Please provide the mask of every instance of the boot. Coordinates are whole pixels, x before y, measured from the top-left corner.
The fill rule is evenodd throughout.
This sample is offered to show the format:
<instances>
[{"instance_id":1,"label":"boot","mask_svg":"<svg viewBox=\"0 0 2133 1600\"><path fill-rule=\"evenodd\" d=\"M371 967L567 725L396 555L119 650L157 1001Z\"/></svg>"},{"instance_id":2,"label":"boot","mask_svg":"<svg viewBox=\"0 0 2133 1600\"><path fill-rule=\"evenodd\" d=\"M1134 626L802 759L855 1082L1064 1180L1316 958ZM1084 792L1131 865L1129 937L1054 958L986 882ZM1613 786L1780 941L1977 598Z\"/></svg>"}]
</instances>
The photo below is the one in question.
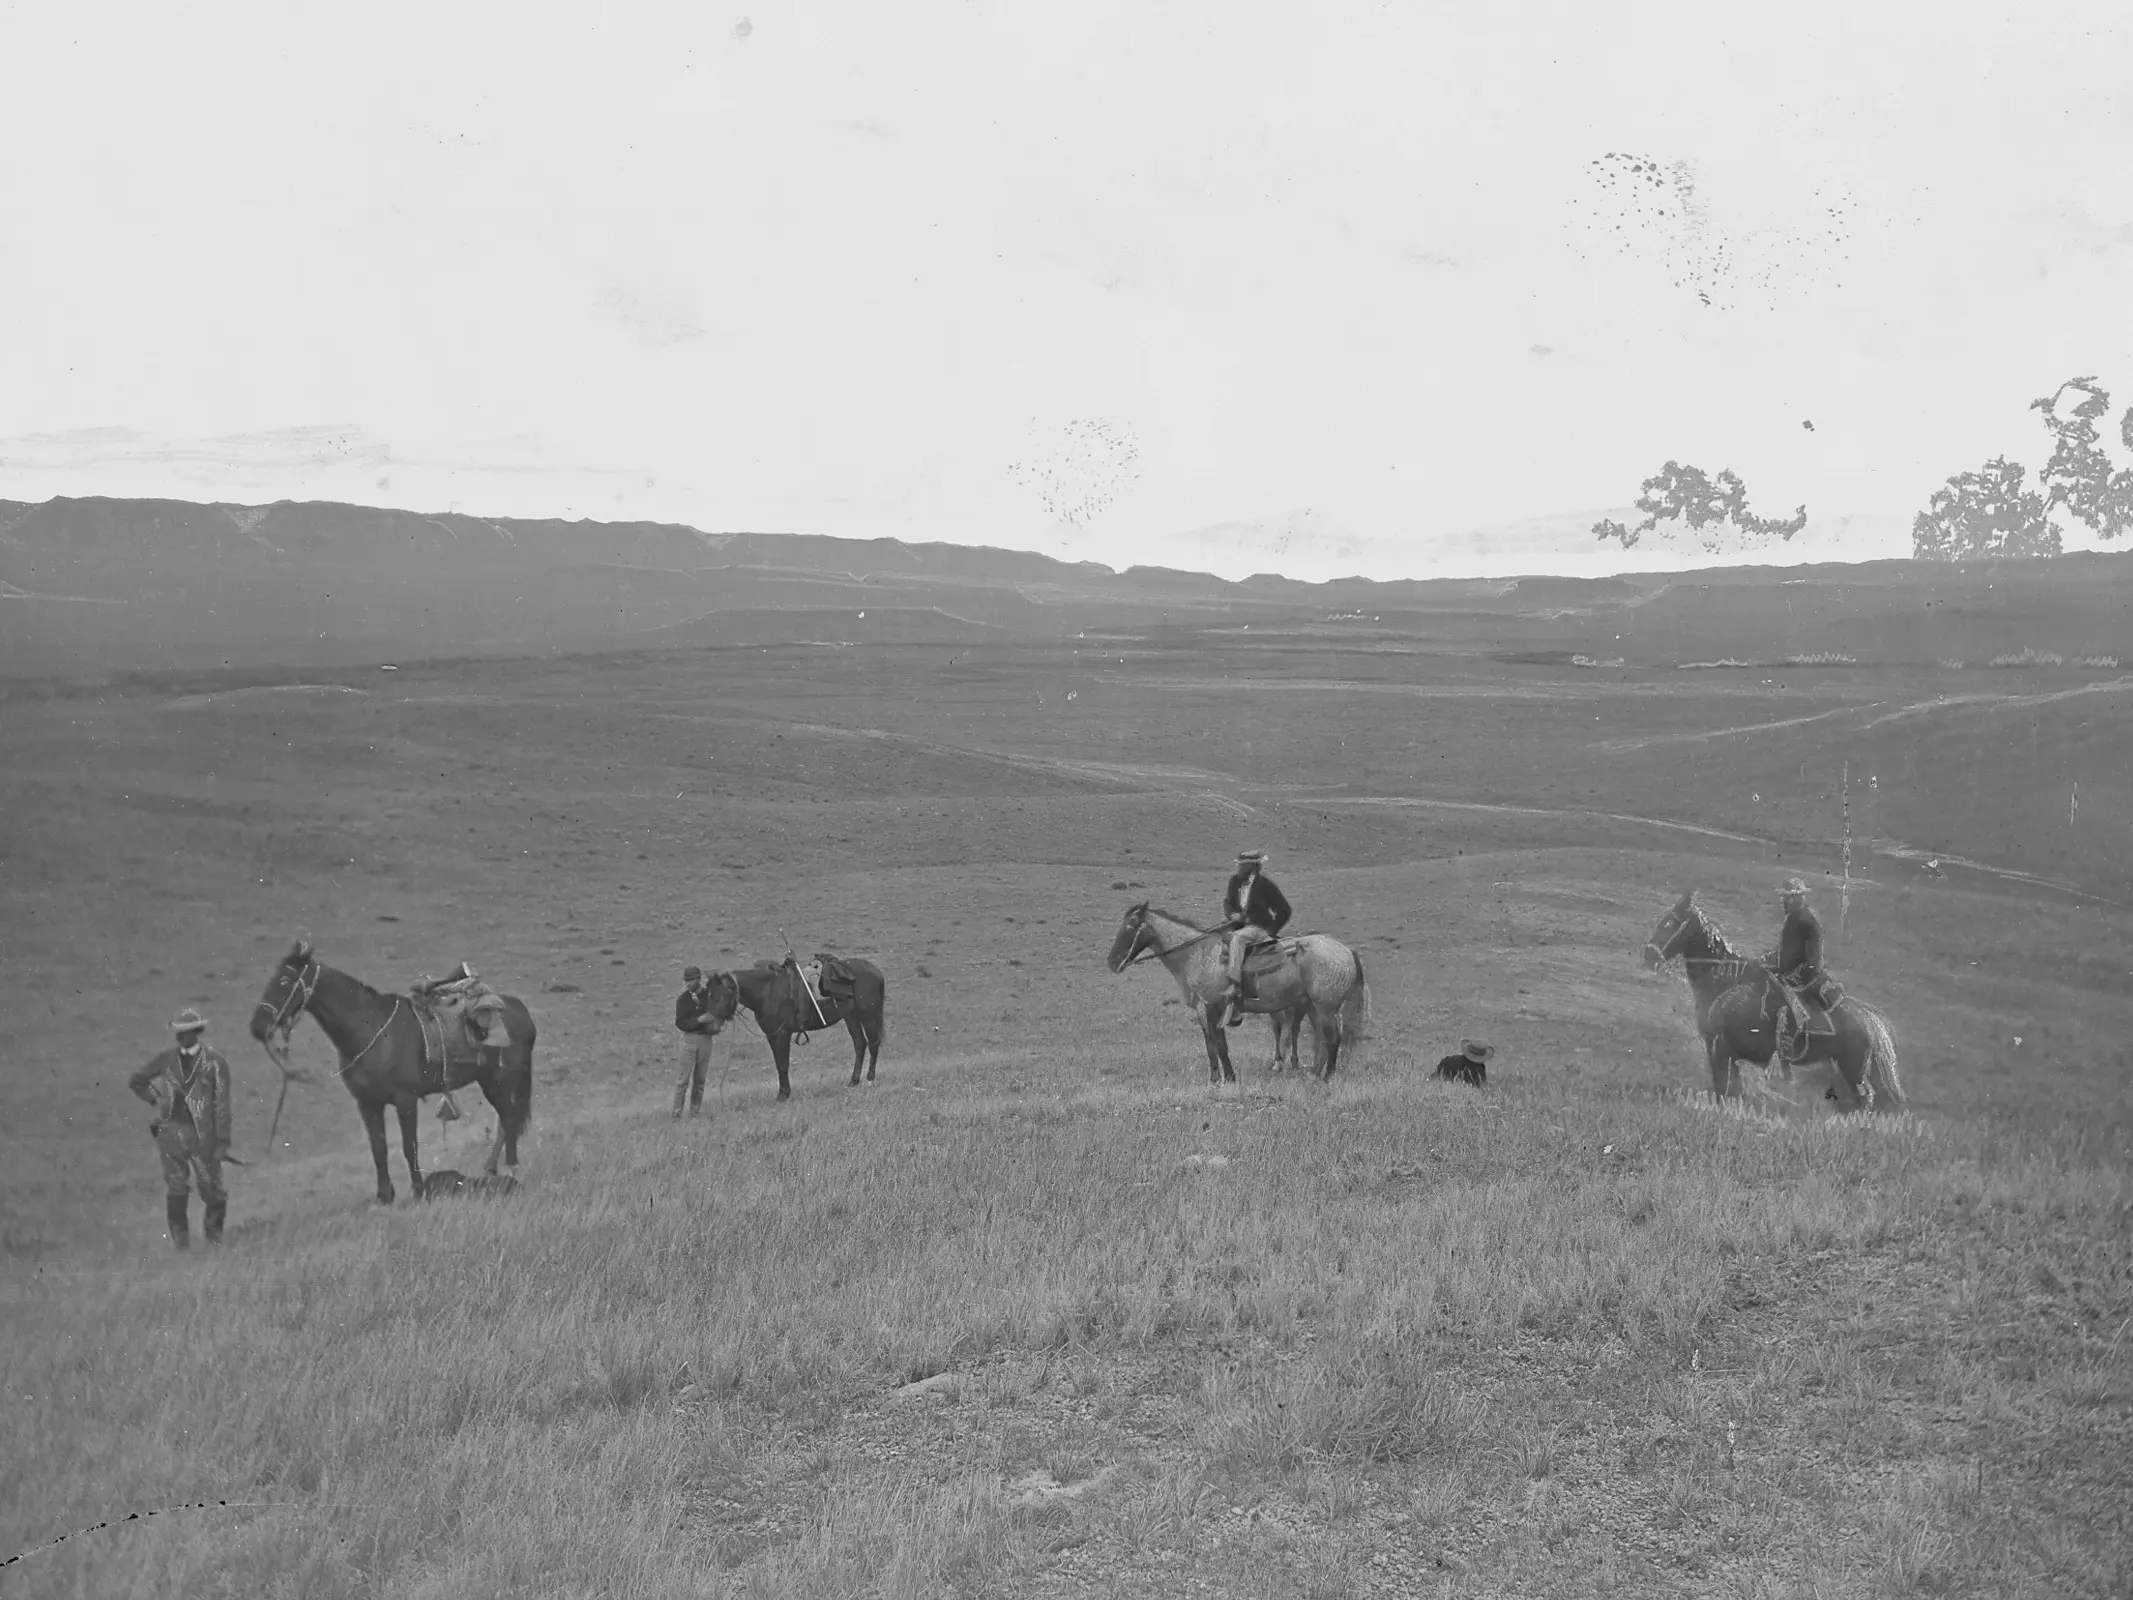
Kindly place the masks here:
<instances>
[{"instance_id":1,"label":"boot","mask_svg":"<svg viewBox=\"0 0 2133 1600\"><path fill-rule=\"evenodd\" d=\"M166 1195L166 1216L170 1240L175 1249L184 1250L189 1248L189 1197L185 1195Z\"/></svg>"},{"instance_id":2,"label":"boot","mask_svg":"<svg viewBox=\"0 0 2133 1600\"><path fill-rule=\"evenodd\" d=\"M217 1245L221 1243L228 1202L225 1198L204 1202L203 1235L208 1245Z\"/></svg>"}]
</instances>

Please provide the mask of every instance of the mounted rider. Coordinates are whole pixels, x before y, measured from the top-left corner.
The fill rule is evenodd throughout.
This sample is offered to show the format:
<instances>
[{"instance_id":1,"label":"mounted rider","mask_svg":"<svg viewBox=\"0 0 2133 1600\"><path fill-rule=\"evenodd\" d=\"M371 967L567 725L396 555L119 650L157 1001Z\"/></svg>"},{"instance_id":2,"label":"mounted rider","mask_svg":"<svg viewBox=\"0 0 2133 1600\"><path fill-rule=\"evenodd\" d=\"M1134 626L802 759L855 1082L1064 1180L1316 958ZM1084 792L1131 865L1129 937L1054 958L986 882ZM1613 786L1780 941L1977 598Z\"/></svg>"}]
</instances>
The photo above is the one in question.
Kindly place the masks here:
<instances>
[{"instance_id":1,"label":"mounted rider","mask_svg":"<svg viewBox=\"0 0 2133 1600\"><path fill-rule=\"evenodd\" d=\"M1799 996L1805 992L1823 1004L1822 987L1825 979L1823 930L1817 917L1808 904L1809 888L1803 880L1793 876L1780 887L1780 900L1786 914L1777 948L1764 958L1778 980L1780 994L1798 1032L1806 1032L1810 1018Z\"/></svg>"},{"instance_id":2,"label":"mounted rider","mask_svg":"<svg viewBox=\"0 0 2133 1600\"><path fill-rule=\"evenodd\" d=\"M1224 890L1223 913L1225 926L1235 929L1227 945L1227 997L1230 1005L1225 1024L1233 1027L1244 1019L1241 1009L1243 964L1251 947L1277 937L1293 913L1287 900L1263 870L1269 857L1263 849L1240 852L1237 866Z\"/></svg>"},{"instance_id":3,"label":"mounted rider","mask_svg":"<svg viewBox=\"0 0 2133 1600\"><path fill-rule=\"evenodd\" d=\"M444 1009L462 1011L470 1023L470 1030L480 1048L508 1049L512 1042L504 1022L504 1000L467 962L461 961L442 978L433 979L426 976L410 990L413 997Z\"/></svg>"}]
</instances>

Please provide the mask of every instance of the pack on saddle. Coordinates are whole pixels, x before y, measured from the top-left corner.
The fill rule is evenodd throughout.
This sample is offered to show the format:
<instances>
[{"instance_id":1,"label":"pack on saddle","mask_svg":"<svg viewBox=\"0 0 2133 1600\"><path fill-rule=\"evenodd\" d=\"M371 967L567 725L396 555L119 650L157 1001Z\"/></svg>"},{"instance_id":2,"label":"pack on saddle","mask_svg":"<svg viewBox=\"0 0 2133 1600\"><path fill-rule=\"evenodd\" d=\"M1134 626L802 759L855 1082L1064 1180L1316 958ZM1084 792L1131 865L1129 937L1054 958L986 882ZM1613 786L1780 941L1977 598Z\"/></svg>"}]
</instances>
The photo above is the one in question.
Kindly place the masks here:
<instances>
[{"instance_id":1,"label":"pack on saddle","mask_svg":"<svg viewBox=\"0 0 2133 1600\"><path fill-rule=\"evenodd\" d=\"M1786 880L1779 892L1786 915L1777 948L1763 958L1777 980L1773 986L1774 1038L1776 1051L1788 1064L1803 1060L1815 1038L1835 1035L1836 1026L1832 1013L1844 1001L1843 989L1823 970L1823 933L1818 919L1808 905L1808 887L1797 877Z\"/></svg>"},{"instance_id":2,"label":"pack on saddle","mask_svg":"<svg viewBox=\"0 0 2133 1600\"><path fill-rule=\"evenodd\" d=\"M512 1044L504 1020L504 999L464 960L442 978L425 977L409 988L409 998L423 1031L426 1069L443 1078L450 1059L489 1049L503 1050Z\"/></svg>"},{"instance_id":3,"label":"pack on saddle","mask_svg":"<svg viewBox=\"0 0 2133 1600\"><path fill-rule=\"evenodd\" d=\"M801 992L795 996L793 1032L803 1043L811 1030L837 1020L850 1005L856 993L856 975L842 959L826 952L817 952L809 963L800 963L790 951L785 960L785 966L798 982Z\"/></svg>"}]
</instances>

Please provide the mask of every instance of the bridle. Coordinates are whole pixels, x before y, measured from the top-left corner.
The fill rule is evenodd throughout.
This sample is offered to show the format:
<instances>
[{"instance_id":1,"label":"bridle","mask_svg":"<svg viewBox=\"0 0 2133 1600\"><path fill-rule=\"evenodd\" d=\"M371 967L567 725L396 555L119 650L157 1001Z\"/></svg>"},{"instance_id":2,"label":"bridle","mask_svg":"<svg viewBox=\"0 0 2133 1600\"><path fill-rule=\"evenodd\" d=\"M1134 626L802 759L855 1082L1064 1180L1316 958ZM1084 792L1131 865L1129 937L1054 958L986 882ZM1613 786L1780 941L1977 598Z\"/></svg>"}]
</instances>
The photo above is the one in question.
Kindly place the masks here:
<instances>
[{"instance_id":1,"label":"bridle","mask_svg":"<svg viewBox=\"0 0 2133 1600\"><path fill-rule=\"evenodd\" d=\"M1152 959L1158 959L1189 948L1198 943L1227 936L1234 929L1219 927L1199 932L1191 937L1167 947L1159 946L1148 926L1148 914L1145 908L1128 912L1126 920L1134 926L1137 948L1117 970L1123 971L1128 967ZM1145 944L1138 943L1144 934L1149 942Z\"/></svg>"},{"instance_id":2,"label":"bridle","mask_svg":"<svg viewBox=\"0 0 2133 1600\"><path fill-rule=\"evenodd\" d=\"M256 1004L255 1011L268 1011L271 1016L269 1034L279 1033L284 1055L296 1020L310 1004L322 976L322 964L312 955L297 973L290 986L289 993L277 1008L263 999Z\"/></svg>"}]
</instances>

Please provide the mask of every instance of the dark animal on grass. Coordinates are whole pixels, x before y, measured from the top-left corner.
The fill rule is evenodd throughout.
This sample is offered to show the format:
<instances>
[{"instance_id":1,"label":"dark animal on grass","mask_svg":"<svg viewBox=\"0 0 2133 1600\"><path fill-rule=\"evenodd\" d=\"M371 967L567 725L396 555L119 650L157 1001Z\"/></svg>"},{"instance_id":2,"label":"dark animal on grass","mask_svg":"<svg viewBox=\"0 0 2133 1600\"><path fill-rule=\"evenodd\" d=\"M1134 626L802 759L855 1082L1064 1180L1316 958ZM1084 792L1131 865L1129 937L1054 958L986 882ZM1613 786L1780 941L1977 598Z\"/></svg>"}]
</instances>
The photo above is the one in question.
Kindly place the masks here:
<instances>
[{"instance_id":1,"label":"dark animal on grass","mask_svg":"<svg viewBox=\"0 0 2133 1600\"><path fill-rule=\"evenodd\" d=\"M1740 1094L1739 1064L1745 1061L1762 1068L1777 1056L1789 1076L1792 1066L1825 1063L1832 1067L1828 1095L1843 1113L1857 1110L1894 1111L1904 1107L1895 1040L1885 1018L1862 1002L1847 995L1827 1011L1834 1032L1807 1036L1804 1050L1778 1055L1778 1019L1784 1003L1774 974L1763 958L1734 949L1691 891L1660 917L1642 951L1647 967L1656 970L1675 958L1682 960L1694 999L1697 1026L1704 1043L1714 1098Z\"/></svg>"},{"instance_id":2,"label":"dark animal on grass","mask_svg":"<svg viewBox=\"0 0 2133 1600\"><path fill-rule=\"evenodd\" d=\"M251 1020L249 1032L288 1075L288 1041L297 1021L308 1011L335 1048L341 1061L336 1073L354 1098L368 1133L381 1203L391 1203L396 1196L389 1172L384 1116L388 1105L398 1113L403 1154L415 1193L422 1192L417 1126L421 1098L477 1083L498 1115L498 1128L483 1170L496 1174L500 1154L510 1166L518 1166L517 1143L530 1122L536 1028L522 999L504 995L503 1023L511 1042L508 1048L477 1048L457 1030L437 1028L439 1062L432 1057L423 1020L407 996L382 993L319 960L308 943L293 944L269 980Z\"/></svg>"},{"instance_id":3,"label":"dark animal on grass","mask_svg":"<svg viewBox=\"0 0 2133 1600\"><path fill-rule=\"evenodd\" d=\"M789 1052L795 1038L804 1043L809 1033L843 1022L855 1047L850 1086L860 1085L863 1064L866 1080L872 1083L885 1034L885 981L879 969L867 960L818 954L820 995L811 990L796 960L791 955L781 962L760 962L747 968L711 976L710 987L732 984L737 1002L754 1015L770 1046L779 1085L777 1100L790 1099Z\"/></svg>"},{"instance_id":4,"label":"dark animal on grass","mask_svg":"<svg viewBox=\"0 0 2133 1600\"><path fill-rule=\"evenodd\" d=\"M1344 1051L1361 1040L1369 1022L1369 992L1359 955L1338 940L1317 933L1281 938L1256 947L1246 961L1245 978L1251 992L1236 1000L1237 1009L1274 1017L1278 1068L1285 1032L1291 1065L1302 1021L1311 1021L1317 1056L1316 1076L1330 1081ZM1222 1021L1232 998L1225 963L1226 926L1206 930L1141 901L1127 910L1106 960L1110 970L1119 974L1140 959L1158 958L1177 981L1187 1003L1199 1013L1212 1083L1236 1082Z\"/></svg>"}]
</instances>

